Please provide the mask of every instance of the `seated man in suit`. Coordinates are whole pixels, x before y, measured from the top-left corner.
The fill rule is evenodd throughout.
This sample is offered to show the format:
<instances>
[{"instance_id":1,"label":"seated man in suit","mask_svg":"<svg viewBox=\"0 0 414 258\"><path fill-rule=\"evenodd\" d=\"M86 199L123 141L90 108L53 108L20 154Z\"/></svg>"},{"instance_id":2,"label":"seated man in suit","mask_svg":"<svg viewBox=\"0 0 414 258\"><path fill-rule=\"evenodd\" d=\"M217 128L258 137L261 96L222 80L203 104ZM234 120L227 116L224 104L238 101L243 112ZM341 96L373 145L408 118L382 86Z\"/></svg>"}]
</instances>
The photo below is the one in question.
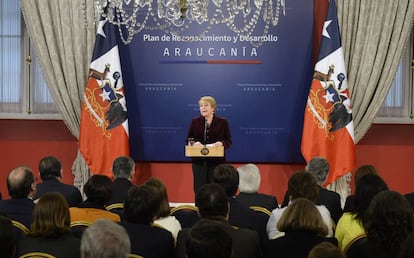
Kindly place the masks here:
<instances>
[{"instance_id":1,"label":"seated man in suit","mask_svg":"<svg viewBox=\"0 0 414 258\"><path fill-rule=\"evenodd\" d=\"M239 189L240 193L237 195L237 199L248 207L255 206L259 206L265 208L270 211L278 207L278 202L275 196L259 193L258 192L260 186L261 178L259 168L255 165L250 163L241 166L237 168L239 175Z\"/></svg>"},{"instance_id":2,"label":"seated man in suit","mask_svg":"<svg viewBox=\"0 0 414 258\"><path fill-rule=\"evenodd\" d=\"M1 257L8 258L10 258L15 257L16 247L16 240L17 242L16 232L14 228L10 219L4 216L0 216L0 251Z\"/></svg>"},{"instance_id":3,"label":"seated man in suit","mask_svg":"<svg viewBox=\"0 0 414 258\"><path fill-rule=\"evenodd\" d=\"M19 222L29 228L32 222L32 213L35 205L33 201L33 197L36 192L36 187L35 178L30 168L26 166L19 166L10 172L7 177L7 186L9 194L11 198L6 200L0 200L0 212L11 219Z\"/></svg>"},{"instance_id":4,"label":"seated man in suit","mask_svg":"<svg viewBox=\"0 0 414 258\"><path fill-rule=\"evenodd\" d=\"M328 162L325 158L319 157L313 157L306 167L305 170L310 173L314 176L317 182L319 190L319 194L315 202L318 205L324 205L329 211L334 222L337 223L343 212L341 204L340 195L335 192L322 187L325 182L328 175L329 170L329 166ZM282 207L287 206L289 201L289 195L290 194L286 193Z\"/></svg>"},{"instance_id":5,"label":"seated man in suit","mask_svg":"<svg viewBox=\"0 0 414 258\"><path fill-rule=\"evenodd\" d=\"M39 171L42 181L43 182L37 185L37 191L34 197L35 200L39 199L43 194L50 192L59 192L64 196L68 203L69 207L75 207L79 205L82 201L82 197L79 189L72 185L62 183L62 166L60 161L56 157L48 156L40 160L39 165Z\"/></svg>"},{"instance_id":6,"label":"seated man in suit","mask_svg":"<svg viewBox=\"0 0 414 258\"><path fill-rule=\"evenodd\" d=\"M112 172L115 179L113 185L113 192L112 197L108 204L109 205L116 203L123 203L128 191L133 185L131 181L135 172L135 164L134 160L127 156L121 156L116 158L113 162L112 168Z\"/></svg>"},{"instance_id":7,"label":"seated man in suit","mask_svg":"<svg viewBox=\"0 0 414 258\"><path fill-rule=\"evenodd\" d=\"M147 258L172 258L174 254L174 239L171 233L165 229L158 226L153 225L153 222L159 213L161 202L161 198L154 188L145 184L138 186L132 186L128 192L124 204L124 219L120 224L126 229L131 241L131 253Z\"/></svg>"},{"instance_id":8,"label":"seated man in suit","mask_svg":"<svg viewBox=\"0 0 414 258\"><path fill-rule=\"evenodd\" d=\"M229 223L234 226L240 227L247 228L257 231L261 240L267 239L266 234L266 225L268 217L261 216L246 206L236 198L236 193L238 189L239 183L239 175L236 169L232 165L228 164L220 164L214 169L213 174L213 182L218 184L223 187L227 195L230 206L229 219Z\"/></svg>"},{"instance_id":9,"label":"seated man in suit","mask_svg":"<svg viewBox=\"0 0 414 258\"><path fill-rule=\"evenodd\" d=\"M263 257L257 232L248 229L235 227L229 224L228 220L229 210L229 204L227 196L224 190L220 185L212 183L212 184L203 185L196 194L195 200L195 204L198 208L201 219L199 223L204 220L214 221L228 232L230 233L233 244L233 257L242 258L258 258ZM176 258L186 258L186 243L191 237L190 235L193 228L186 228L181 230L178 235L176 249Z\"/></svg>"}]
</instances>

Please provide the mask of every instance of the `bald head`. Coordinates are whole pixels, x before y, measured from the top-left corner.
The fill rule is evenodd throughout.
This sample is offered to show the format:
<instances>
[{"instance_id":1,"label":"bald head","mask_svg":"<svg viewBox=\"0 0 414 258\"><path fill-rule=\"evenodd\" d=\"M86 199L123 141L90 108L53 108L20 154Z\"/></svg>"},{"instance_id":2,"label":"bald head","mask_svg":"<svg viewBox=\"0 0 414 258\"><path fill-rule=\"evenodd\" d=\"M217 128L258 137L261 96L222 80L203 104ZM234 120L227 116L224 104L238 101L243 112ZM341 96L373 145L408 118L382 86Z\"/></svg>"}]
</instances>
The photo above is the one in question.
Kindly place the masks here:
<instances>
[{"instance_id":1,"label":"bald head","mask_svg":"<svg viewBox=\"0 0 414 258\"><path fill-rule=\"evenodd\" d=\"M34 186L35 179L32 171L29 167L25 166L19 166L12 170L9 174L7 178L7 187L11 198L25 198L29 196L34 193L35 189L35 184Z\"/></svg>"}]
</instances>

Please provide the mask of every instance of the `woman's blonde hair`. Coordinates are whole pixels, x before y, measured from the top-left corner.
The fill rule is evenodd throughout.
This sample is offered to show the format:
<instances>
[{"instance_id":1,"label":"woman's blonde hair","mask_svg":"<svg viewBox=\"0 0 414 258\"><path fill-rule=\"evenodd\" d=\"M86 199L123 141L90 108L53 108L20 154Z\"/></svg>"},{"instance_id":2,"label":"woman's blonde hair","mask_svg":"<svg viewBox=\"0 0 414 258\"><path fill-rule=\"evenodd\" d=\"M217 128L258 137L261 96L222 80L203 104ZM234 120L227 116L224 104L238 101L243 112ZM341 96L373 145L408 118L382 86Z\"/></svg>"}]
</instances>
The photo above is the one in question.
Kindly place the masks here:
<instances>
[{"instance_id":1,"label":"woman's blonde hair","mask_svg":"<svg viewBox=\"0 0 414 258\"><path fill-rule=\"evenodd\" d=\"M216 101L213 97L209 96L203 96L203 98L202 96L198 102L200 105L202 101L203 102L208 102L210 104L214 111L216 110L217 105Z\"/></svg>"},{"instance_id":2,"label":"woman's blonde hair","mask_svg":"<svg viewBox=\"0 0 414 258\"><path fill-rule=\"evenodd\" d=\"M284 211L277 225L278 230L282 232L292 232L303 231L308 232L322 236L326 236L328 233L328 229L324 222L320 213L315 204L311 201L307 199L303 198L298 198L290 203Z\"/></svg>"}]
</instances>

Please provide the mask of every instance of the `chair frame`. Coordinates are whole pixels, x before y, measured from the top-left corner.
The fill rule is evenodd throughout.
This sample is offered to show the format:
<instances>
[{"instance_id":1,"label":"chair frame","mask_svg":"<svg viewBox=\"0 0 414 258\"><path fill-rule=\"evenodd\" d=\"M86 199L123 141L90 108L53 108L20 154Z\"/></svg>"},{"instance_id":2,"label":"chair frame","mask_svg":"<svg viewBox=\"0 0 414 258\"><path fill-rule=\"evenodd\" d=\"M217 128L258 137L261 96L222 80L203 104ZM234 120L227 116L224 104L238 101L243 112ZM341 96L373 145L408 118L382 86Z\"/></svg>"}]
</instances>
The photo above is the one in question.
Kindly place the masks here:
<instances>
[{"instance_id":1,"label":"chair frame","mask_svg":"<svg viewBox=\"0 0 414 258\"><path fill-rule=\"evenodd\" d=\"M111 204L105 207L106 210L110 211L114 209L122 209L124 208L124 204L122 203L115 203Z\"/></svg>"},{"instance_id":2,"label":"chair frame","mask_svg":"<svg viewBox=\"0 0 414 258\"><path fill-rule=\"evenodd\" d=\"M19 258L58 258L55 256L51 255L47 253L41 252L32 252L19 256Z\"/></svg>"},{"instance_id":3,"label":"chair frame","mask_svg":"<svg viewBox=\"0 0 414 258\"><path fill-rule=\"evenodd\" d=\"M88 221L74 221L70 223L70 227L73 228L71 227L83 226L88 227L92 225L92 223Z\"/></svg>"},{"instance_id":4,"label":"chair frame","mask_svg":"<svg viewBox=\"0 0 414 258\"><path fill-rule=\"evenodd\" d=\"M198 213L198 209L197 207L193 205L186 204L184 205L179 205L175 207L174 207L170 210L170 214L172 215L176 212L182 210L190 210L197 211Z\"/></svg>"},{"instance_id":5,"label":"chair frame","mask_svg":"<svg viewBox=\"0 0 414 258\"><path fill-rule=\"evenodd\" d=\"M15 220L11 220L12 224L15 228L17 228L22 231L25 235L28 234L29 230L25 225L20 222Z\"/></svg>"},{"instance_id":6,"label":"chair frame","mask_svg":"<svg viewBox=\"0 0 414 258\"><path fill-rule=\"evenodd\" d=\"M264 213L265 214L269 216L273 215L272 214L272 212L267 209L267 208L259 206L250 206L249 208L255 211Z\"/></svg>"},{"instance_id":7,"label":"chair frame","mask_svg":"<svg viewBox=\"0 0 414 258\"><path fill-rule=\"evenodd\" d=\"M353 238L345 247L343 253L346 254L348 250L352 245L353 244L357 241L363 238L365 238L368 236L365 233L360 235L359 235Z\"/></svg>"}]
</instances>

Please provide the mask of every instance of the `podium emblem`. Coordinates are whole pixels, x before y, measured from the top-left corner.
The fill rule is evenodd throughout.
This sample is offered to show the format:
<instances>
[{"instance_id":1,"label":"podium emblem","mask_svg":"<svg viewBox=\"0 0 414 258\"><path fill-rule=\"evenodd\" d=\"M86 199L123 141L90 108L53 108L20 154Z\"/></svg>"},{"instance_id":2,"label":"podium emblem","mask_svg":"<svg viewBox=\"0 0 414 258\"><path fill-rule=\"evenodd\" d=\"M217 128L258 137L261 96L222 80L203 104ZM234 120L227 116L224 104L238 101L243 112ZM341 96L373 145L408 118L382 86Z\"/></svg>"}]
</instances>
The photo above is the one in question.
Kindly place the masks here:
<instances>
[{"instance_id":1,"label":"podium emblem","mask_svg":"<svg viewBox=\"0 0 414 258\"><path fill-rule=\"evenodd\" d=\"M210 151L209 150L208 148L204 147L203 149L202 147L200 151L202 155L208 155Z\"/></svg>"}]
</instances>

